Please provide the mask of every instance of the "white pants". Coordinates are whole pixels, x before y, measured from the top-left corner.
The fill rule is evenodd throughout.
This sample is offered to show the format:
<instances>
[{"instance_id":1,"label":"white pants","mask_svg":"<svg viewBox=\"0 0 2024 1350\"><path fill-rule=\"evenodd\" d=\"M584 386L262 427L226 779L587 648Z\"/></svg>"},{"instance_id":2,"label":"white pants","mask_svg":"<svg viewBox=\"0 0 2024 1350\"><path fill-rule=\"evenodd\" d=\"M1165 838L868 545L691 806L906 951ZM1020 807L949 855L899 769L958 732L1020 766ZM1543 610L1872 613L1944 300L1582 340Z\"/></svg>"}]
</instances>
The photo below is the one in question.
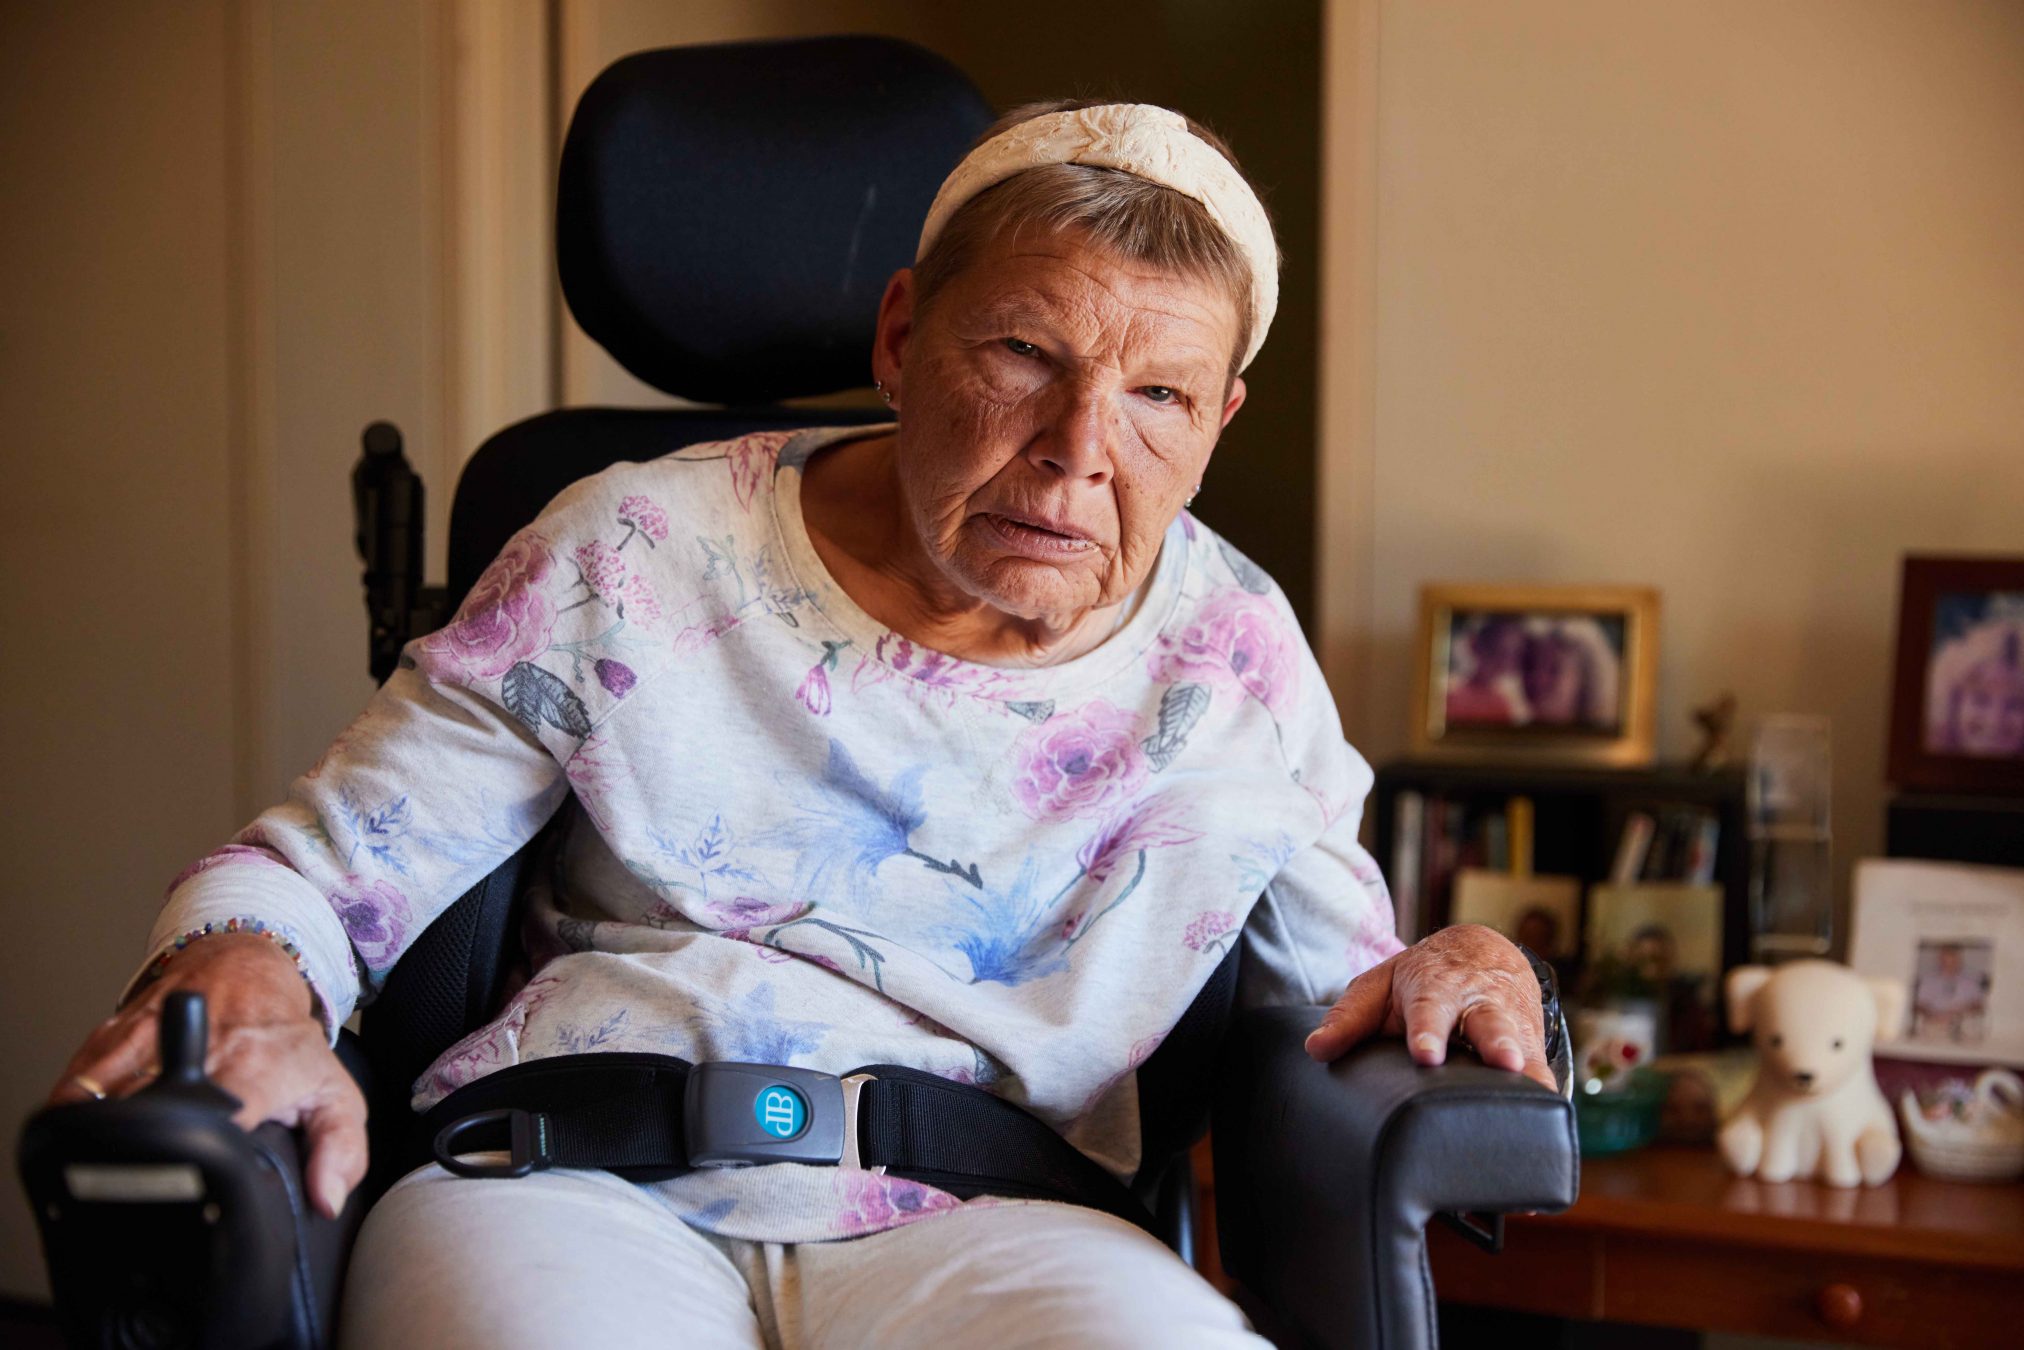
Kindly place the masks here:
<instances>
[{"instance_id":1,"label":"white pants","mask_svg":"<svg viewBox=\"0 0 2024 1350\"><path fill-rule=\"evenodd\" d=\"M404 1177L371 1211L351 1260L344 1299L341 1340L351 1350L552 1347L879 1347L1262 1347L1236 1308L1154 1238L1121 1220L1082 1207L1047 1203L958 1210L864 1238L792 1245L724 1239L693 1230L661 1202L654 1188L595 1171L551 1171L516 1180L455 1179L433 1165Z\"/></svg>"}]
</instances>

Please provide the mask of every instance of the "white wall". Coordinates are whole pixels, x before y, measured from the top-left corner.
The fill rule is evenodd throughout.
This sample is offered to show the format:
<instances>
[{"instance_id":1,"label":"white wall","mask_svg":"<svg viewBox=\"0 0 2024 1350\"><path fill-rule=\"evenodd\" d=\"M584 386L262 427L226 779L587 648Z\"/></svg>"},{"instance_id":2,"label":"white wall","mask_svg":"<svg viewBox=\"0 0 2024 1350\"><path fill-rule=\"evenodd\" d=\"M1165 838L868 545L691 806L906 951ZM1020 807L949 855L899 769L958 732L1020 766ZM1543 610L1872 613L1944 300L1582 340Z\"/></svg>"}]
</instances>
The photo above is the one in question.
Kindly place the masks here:
<instances>
[{"instance_id":1,"label":"white wall","mask_svg":"<svg viewBox=\"0 0 2024 1350\"><path fill-rule=\"evenodd\" d=\"M1733 688L1746 721L1775 710L1826 712L1835 722L1837 851L1842 862L1880 847L1883 767L1898 558L1909 550L2024 552L2024 5L1880 0L1749 0L1634 6L1598 0L1331 5L1329 295L1324 438L1327 648L1346 719L1374 756L1404 747L1417 587L1433 580L1650 583L1663 590L1660 750L1675 757L1692 747L1689 707Z\"/></svg>"}]
</instances>

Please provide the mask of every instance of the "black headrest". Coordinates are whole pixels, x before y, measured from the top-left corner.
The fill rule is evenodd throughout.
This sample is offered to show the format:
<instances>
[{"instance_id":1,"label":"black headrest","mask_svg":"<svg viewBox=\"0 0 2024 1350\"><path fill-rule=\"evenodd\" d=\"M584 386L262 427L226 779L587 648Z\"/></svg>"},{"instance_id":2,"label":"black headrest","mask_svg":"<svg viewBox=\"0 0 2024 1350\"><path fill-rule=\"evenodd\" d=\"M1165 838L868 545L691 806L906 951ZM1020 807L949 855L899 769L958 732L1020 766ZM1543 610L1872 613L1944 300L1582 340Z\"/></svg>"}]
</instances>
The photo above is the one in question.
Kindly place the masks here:
<instances>
[{"instance_id":1,"label":"black headrest","mask_svg":"<svg viewBox=\"0 0 2024 1350\"><path fill-rule=\"evenodd\" d=\"M634 375L664 392L706 403L745 404L859 387L869 383L869 353L880 295L892 271L908 265L934 191L993 114L973 85L949 62L912 44L881 37L851 36L662 49L626 56L602 72L584 93L572 119L561 159L557 215L558 264L565 299L583 329Z\"/></svg>"}]
</instances>

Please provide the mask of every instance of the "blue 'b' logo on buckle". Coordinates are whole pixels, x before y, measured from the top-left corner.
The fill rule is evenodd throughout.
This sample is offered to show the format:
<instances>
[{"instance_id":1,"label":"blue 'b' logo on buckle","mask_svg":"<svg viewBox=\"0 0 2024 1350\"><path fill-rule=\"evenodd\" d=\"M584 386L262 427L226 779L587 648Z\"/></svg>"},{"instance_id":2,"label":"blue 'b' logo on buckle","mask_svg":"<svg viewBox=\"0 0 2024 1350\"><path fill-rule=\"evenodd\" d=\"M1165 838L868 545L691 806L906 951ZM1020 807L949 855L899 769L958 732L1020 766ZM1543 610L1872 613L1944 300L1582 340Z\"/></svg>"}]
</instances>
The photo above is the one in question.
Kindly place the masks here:
<instances>
[{"instance_id":1,"label":"blue 'b' logo on buckle","mask_svg":"<svg viewBox=\"0 0 2024 1350\"><path fill-rule=\"evenodd\" d=\"M754 1099L754 1113L758 1124L765 1133L779 1140L789 1140L800 1133L807 1122L808 1108L802 1095L793 1088L776 1084L763 1089Z\"/></svg>"}]
</instances>

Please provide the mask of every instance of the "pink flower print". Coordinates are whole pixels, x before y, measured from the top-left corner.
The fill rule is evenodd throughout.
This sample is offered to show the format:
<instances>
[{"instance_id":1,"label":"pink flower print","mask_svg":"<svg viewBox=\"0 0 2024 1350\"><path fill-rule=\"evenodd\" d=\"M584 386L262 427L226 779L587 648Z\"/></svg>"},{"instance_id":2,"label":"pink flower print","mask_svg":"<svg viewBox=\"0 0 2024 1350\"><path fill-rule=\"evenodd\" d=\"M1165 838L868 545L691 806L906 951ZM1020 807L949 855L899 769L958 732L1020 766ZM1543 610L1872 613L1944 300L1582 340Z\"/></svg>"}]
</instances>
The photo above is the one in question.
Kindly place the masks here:
<instances>
[{"instance_id":1,"label":"pink flower print","mask_svg":"<svg viewBox=\"0 0 2024 1350\"><path fill-rule=\"evenodd\" d=\"M626 619L639 624L650 624L661 617L661 609L658 600L643 576L635 573L627 577L616 598Z\"/></svg>"},{"instance_id":2,"label":"pink flower print","mask_svg":"<svg viewBox=\"0 0 2024 1350\"><path fill-rule=\"evenodd\" d=\"M681 658L691 657L706 649L722 635L739 626L741 618L715 597L706 597L701 600L691 602L678 611L676 621L684 624L675 634L671 643L674 653ZM700 607L704 617L694 618L691 614Z\"/></svg>"},{"instance_id":3,"label":"pink flower print","mask_svg":"<svg viewBox=\"0 0 2024 1350\"><path fill-rule=\"evenodd\" d=\"M593 822L601 829L610 829L605 799L619 778L617 767L603 757L610 745L604 737L593 735L586 738L565 766L565 775Z\"/></svg>"},{"instance_id":4,"label":"pink flower print","mask_svg":"<svg viewBox=\"0 0 2024 1350\"><path fill-rule=\"evenodd\" d=\"M331 762L345 754L362 737L364 725L372 715L369 710L360 714L336 737L304 775L307 779L314 780L320 778Z\"/></svg>"},{"instance_id":5,"label":"pink flower print","mask_svg":"<svg viewBox=\"0 0 2024 1350\"><path fill-rule=\"evenodd\" d=\"M912 1180L863 1170L838 1168L834 1179L841 1203L837 1224L844 1235L857 1236L900 1226L960 1207L961 1203L955 1196Z\"/></svg>"},{"instance_id":6,"label":"pink flower print","mask_svg":"<svg viewBox=\"0 0 2024 1350\"><path fill-rule=\"evenodd\" d=\"M832 709L832 695L824 664L819 662L810 668L795 692L796 698L812 713L818 716L826 716Z\"/></svg>"},{"instance_id":7,"label":"pink flower print","mask_svg":"<svg viewBox=\"0 0 2024 1350\"><path fill-rule=\"evenodd\" d=\"M1203 912L1187 925L1182 939L1185 946L1197 952L1223 948L1224 941L1237 927L1235 916L1228 911L1214 910Z\"/></svg>"},{"instance_id":8,"label":"pink flower print","mask_svg":"<svg viewBox=\"0 0 2024 1350\"><path fill-rule=\"evenodd\" d=\"M400 953L412 916L408 900L397 888L382 880L369 881L355 874L347 874L338 887L326 897L369 970L380 971L391 966Z\"/></svg>"},{"instance_id":9,"label":"pink flower print","mask_svg":"<svg viewBox=\"0 0 2024 1350\"><path fill-rule=\"evenodd\" d=\"M287 868L289 864L281 855L271 848L258 844L232 843L215 850L199 858L175 876L165 892L165 898L194 877L218 867L232 865L249 865Z\"/></svg>"},{"instance_id":10,"label":"pink flower print","mask_svg":"<svg viewBox=\"0 0 2024 1350\"><path fill-rule=\"evenodd\" d=\"M416 663L431 680L496 679L521 661L532 661L548 649L556 614L555 606L542 587L555 565L545 540L528 530L514 537L478 580L450 625L420 640Z\"/></svg>"},{"instance_id":11,"label":"pink flower print","mask_svg":"<svg viewBox=\"0 0 2024 1350\"><path fill-rule=\"evenodd\" d=\"M958 696L991 699L1018 699L1023 682L996 669L966 662L942 652L923 647L895 633L887 632L875 643L871 651L860 658L850 681L854 692L899 675L911 682L909 692L919 697L937 697L947 706L953 706Z\"/></svg>"},{"instance_id":12,"label":"pink flower print","mask_svg":"<svg viewBox=\"0 0 2024 1350\"><path fill-rule=\"evenodd\" d=\"M1148 660L1149 673L1159 681L1200 680L1216 688L1235 688L1257 699L1276 715L1285 711L1298 687L1297 644L1290 639L1282 615L1265 599L1235 586L1220 591L1203 606L1194 621L1177 634L1163 636Z\"/></svg>"},{"instance_id":13,"label":"pink flower print","mask_svg":"<svg viewBox=\"0 0 2024 1350\"><path fill-rule=\"evenodd\" d=\"M622 598L622 590L627 578L626 566L613 547L600 540L591 540L574 549L573 557L581 573L583 583L600 599L614 601Z\"/></svg>"},{"instance_id":14,"label":"pink flower print","mask_svg":"<svg viewBox=\"0 0 2024 1350\"><path fill-rule=\"evenodd\" d=\"M1162 1031L1145 1036L1136 1041L1129 1050L1124 1068L1110 1076L1089 1093L1075 1113L1078 1118L1087 1115L1128 1075L1140 1068L1164 1040L1166 1033Z\"/></svg>"},{"instance_id":15,"label":"pink flower print","mask_svg":"<svg viewBox=\"0 0 2024 1350\"><path fill-rule=\"evenodd\" d=\"M777 433L763 433L746 437L732 443L726 456L732 477L734 492L741 509L749 513L751 501L760 487L774 472L778 453L785 439Z\"/></svg>"},{"instance_id":16,"label":"pink flower print","mask_svg":"<svg viewBox=\"0 0 2024 1350\"><path fill-rule=\"evenodd\" d=\"M618 508L618 520L628 527L628 532L615 548L621 551L636 533L651 547L668 537L668 519L663 509L646 496L635 494L623 497Z\"/></svg>"},{"instance_id":17,"label":"pink flower print","mask_svg":"<svg viewBox=\"0 0 2024 1350\"><path fill-rule=\"evenodd\" d=\"M705 907L706 912L723 926L724 935L747 941L749 932L752 928L770 928L803 916L814 907L808 902L770 902L748 896L739 896L729 900L710 901Z\"/></svg>"},{"instance_id":18,"label":"pink flower print","mask_svg":"<svg viewBox=\"0 0 2024 1350\"><path fill-rule=\"evenodd\" d=\"M623 698L636 686L637 680L635 672L622 662L607 658L600 658L594 664L594 671L601 686L616 698Z\"/></svg>"},{"instance_id":19,"label":"pink flower print","mask_svg":"<svg viewBox=\"0 0 2024 1350\"><path fill-rule=\"evenodd\" d=\"M1395 922L1387 906L1369 904L1364 910L1345 950L1345 955L1353 977L1405 949L1405 945L1396 937Z\"/></svg>"},{"instance_id":20,"label":"pink flower print","mask_svg":"<svg viewBox=\"0 0 2024 1350\"><path fill-rule=\"evenodd\" d=\"M1303 782L1302 787L1316 804L1321 813L1324 830L1331 826L1348 803L1332 801L1319 787Z\"/></svg>"},{"instance_id":21,"label":"pink flower print","mask_svg":"<svg viewBox=\"0 0 2024 1350\"><path fill-rule=\"evenodd\" d=\"M1089 918L1088 910L1084 909L1070 914L1061 924L1061 938L1065 941L1072 941L1083 929Z\"/></svg>"},{"instance_id":22,"label":"pink flower print","mask_svg":"<svg viewBox=\"0 0 2024 1350\"><path fill-rule=\"evenodd\" d=\"M1124 859L1139 851L1188 843L1201 838L1201 833L1180 823L1181 809L1169 795L1157 794L1109 818L1078 852L1078 861L1090 878L1099 882L1107 881Z\"/></svg>"},{"instance_id":23,"label":"pink flower print","mask_svg":"<svg viewBox=\"0 0 2024 1350\"><path fill-rule=\"evenodd\" d=\"M506 1007L493 1022L468 1034L443 1053L429 1075L427 1095L441 1097L492 1070L519 1060L519 1044L528 1020L560 983L560 976L541 975L532 980L510 999Z\"/></svg>"},{"instance_id":24,"label":"pink flower print","mask_svg":"<svg viewBox=\"0 0 2024 1350\"><path fill-rule=\"evenodd\" d=\"M1149 770L1139 740L1136 716L1099 699L1027 729L1013 747L1021 762L1012 790L1023 810L1035 820L1057 821L1100 814L1133 793L1143 782Z\"/></svg>"}]
</instances>

